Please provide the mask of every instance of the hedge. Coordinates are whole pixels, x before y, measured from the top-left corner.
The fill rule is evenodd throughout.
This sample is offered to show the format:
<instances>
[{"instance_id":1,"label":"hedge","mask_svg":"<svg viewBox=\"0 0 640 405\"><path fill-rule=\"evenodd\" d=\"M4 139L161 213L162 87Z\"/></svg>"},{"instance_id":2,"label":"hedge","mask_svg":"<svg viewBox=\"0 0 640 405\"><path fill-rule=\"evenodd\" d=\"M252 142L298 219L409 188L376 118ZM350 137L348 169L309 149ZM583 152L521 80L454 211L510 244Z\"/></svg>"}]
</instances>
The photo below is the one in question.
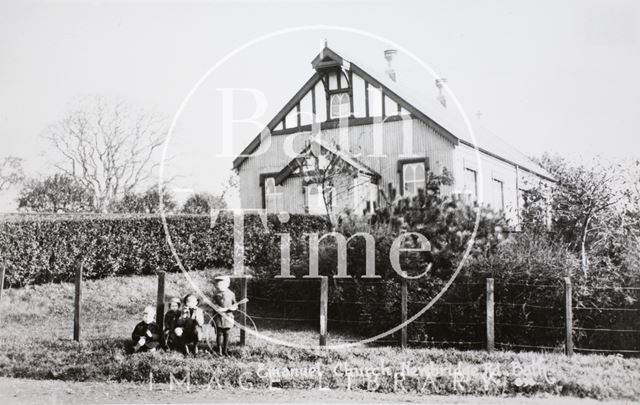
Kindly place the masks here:
<instances>
[{"instance_id":1,"label":"hedge","mask_svg":"<svg viewBox=\"0 0 640 405\"><path fill-rule=\"evenodd\" d=\"M81 216L27 216L6 216L0 220L0 254L6 266L5 286L19 287L30 284L72 281L74 276L75 267L81 258L84 263L84 275L88 280L111 276L155 274L159 270L171 272L179 269L168 245L161 218L157 216L114 215L104 216L87 215ZM233 268L233 217L229 215L219 217L214 227L210 226L210 216L189 215L167 216L167 223L173 245L183 264L189 270L198 270L210 268ZM303 215L291 215L287 224L281 224L276 216L268 215L268 233L263 227L258 215L246 215L245 220L245 264L250 267L271 266L279 263L279 243L276 232L288 232L295 241L305 232L315 232L326 228L328 222L322 217Z\"/></svg>"},{"instance_id":2,"label":"hedge","mask_svg":"<svg viewBox=\"0 0 640 405\"><path fill-rule=\"evenodd\" d=\"M593 263L593 272L587 277L581 276L576 256L544 238L515 235L492 255L481 255L469 261L451 289L427 315L409 327L410 339L424 341L463 341L476 342L484 340L484 279L492 276L496 283L496 321L505 324L524 324L530 327L502 327L498 333L503 342L518 345L539 345L560 348L563 342L563 277L571 274L574 284L574 306L586 309L575 314L575 326L586 328L640 329L637 298L629 291L618 288L611 290L599 287L637 285L637 278L630 277L630 271L618 269L609 262ZM3 218L0 222L0 253L7 267L5 285L16 287L37 283L73 281L75 266L81 257L85 264L85 279L95 279L110 276L155 274L158 270L179 271L167 243L161 219L156 216L121 216L49 217L20 216ZM279 232L291 234L292 273L300 278L308 269L308 246L301 234L326 230L328 225L323 217L293 214L287 224L281 224L275 216L268 216L269 232L265 231L258 216L245 217L245 264L253 270L256 277L249 283L249 295L276 301L269 306L263 302L252 308L279 316L286 312L288 317L312 319L318 315L317 305L292 305L284 300L316 300L319 286L312 280L289 283L274 278L280 270ZM329 325L332 330L339 328L371 336L398 325L400 299L399 278L390 266L388 253L394 233L371 228L376 240L376 273L383 278L374 284L356 277L350 282L331 280L329 318L337 321ZM223 215L211 229L209 216L168 216L167 221L173 245L187 270L233 267L233 217ZM582 347L640 350L636 334L576 331L576 339ZM453 269L443 264L428 277L410 282L410 301L427 302L439 292ZM364 271L364 241L356 238L348 247L348 274L361 275ZM322 243L320 250L320 274L335 275L336 243ZM410 268L411 255L404 254L403 268ZM602 311L598 308L630 308L626 311ZM410 315L422 307L417 303L410 306ZM446 302L467 303L463 305L447 305ZM528 285L554 286L550 287L521 287Z\"/></svg>"}]
</instances>

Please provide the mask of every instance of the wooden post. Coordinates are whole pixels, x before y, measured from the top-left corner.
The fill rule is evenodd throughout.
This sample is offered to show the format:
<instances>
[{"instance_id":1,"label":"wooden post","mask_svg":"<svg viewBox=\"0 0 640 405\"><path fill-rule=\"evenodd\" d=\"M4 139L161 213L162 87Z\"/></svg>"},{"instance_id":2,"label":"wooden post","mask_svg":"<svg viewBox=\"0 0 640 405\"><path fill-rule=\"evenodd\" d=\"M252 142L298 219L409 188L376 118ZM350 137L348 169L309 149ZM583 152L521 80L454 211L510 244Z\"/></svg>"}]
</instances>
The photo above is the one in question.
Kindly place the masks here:
<instances>
[{"instance_id":1,"label":"wooden post","mask_svg":"<svg viewBox=\"0 0 640 405\"><path fill-rule=\"evenodd\" d=\"M6 264L3 260L2 266L0 270L0 302L3 294L4 282L6 271Z\"/></svg>"},{"instance_id":2,"label":"wooden post","mask_svg":"<svg viewBox=\"0 0 640 405\"><path fill-rule=\"evenodd\" d=\"M74 323L73 338L76 342L80 340L81 328L81 312L82 280L83 269L84 263L81 259L76 269L75 288L74 311Z\"/></svg>"},{"instance_id":3,"label":"wooden post","mask_svg":"<svg viewBox=\"0 0 640 405\"><path fill-rule=\"evenodd\" d=\"M156 318L156 323L161 331L163 330L164 317L165 301L165 277L166 273L163 271L159 271L158 274L157 297Z\"/></svg>"},{"instance_id":4,"label":"wooden post","mask_svg":"<svg viewBox=\"0 0 640 405\"><path fill-rule=\"evenodd\" d=\"M320 280L320 335L319 346L326 346L327 340L327 324L328 302L328 278L324 275Z\"/></svg>"},{"instance_id":5,"label":"wooden post","mask_svg":"<svg viewBox=\"0 0 640 405\"><path fill-rule=\"evenodd\" d=\"M571 281L569 277L565 277L565 354L569 356L573 355L573 346L572 325L573 321L572 310L572 292Z\"/></svg>"},{"instance_id":6,"label":"wooden post","mask_svg":"<svg viewBox=\"0 0 640 405\"><path fill-rule=\"evenodd\" d=\"M408 289L407 280L404 276L401 279L401 323L405 323L407 321L408 305ZM400 341L400 345L403 349L407 347L407 327L406 325L401 328Z\"/></svg>"},{"instance_id":7,"label":"wooden post","mask_svg":"<svg viewBox=\"0 0 640 405\"><path fill-rule=\"evenodd\" d=\"M240 330L240 345L246 345L246 334L245 330L247 325L247 315L246 317L247 306L246 302L239 305L239 310L243 312L240 313L240 322L242 326ZM248 278L249 277L245 276L240 279L241 300L247 299L247 290Z\"/></svg>"},{"instance_id":8,"label":"wooden post","mask_svg":"<svg viewBox=\"0 0 640 405\"><path fill-rule=\"evenodd\" d=\"M486 337L487 351L491 353L494 349L495 345L494 318L495 320L494 307L494 278L487 278L486 281Z\"/></svg>"}]
</instances>

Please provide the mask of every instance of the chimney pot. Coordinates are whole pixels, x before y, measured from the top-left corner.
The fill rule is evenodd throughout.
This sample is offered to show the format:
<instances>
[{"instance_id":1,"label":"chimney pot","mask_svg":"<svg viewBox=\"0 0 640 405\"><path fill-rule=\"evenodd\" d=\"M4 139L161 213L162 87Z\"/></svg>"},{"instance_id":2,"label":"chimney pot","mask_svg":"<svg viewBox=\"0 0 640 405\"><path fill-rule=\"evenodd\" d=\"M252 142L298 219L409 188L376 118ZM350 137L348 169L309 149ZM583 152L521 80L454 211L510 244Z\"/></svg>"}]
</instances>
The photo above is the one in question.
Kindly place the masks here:
<instances>
[{"instance_id":1,"label":"chimney pot","mask_svg":"<svg viewBox=\"0 0 640 405\"><path fill-rule=\"evenodd\" d=\"M396 80L396 73L392 63L395 56L397 55L398 51L395 49L388 49L384 51L384 56L388 64L387 69L385 73L395 82Z\"/></svg>"}]
</instances>

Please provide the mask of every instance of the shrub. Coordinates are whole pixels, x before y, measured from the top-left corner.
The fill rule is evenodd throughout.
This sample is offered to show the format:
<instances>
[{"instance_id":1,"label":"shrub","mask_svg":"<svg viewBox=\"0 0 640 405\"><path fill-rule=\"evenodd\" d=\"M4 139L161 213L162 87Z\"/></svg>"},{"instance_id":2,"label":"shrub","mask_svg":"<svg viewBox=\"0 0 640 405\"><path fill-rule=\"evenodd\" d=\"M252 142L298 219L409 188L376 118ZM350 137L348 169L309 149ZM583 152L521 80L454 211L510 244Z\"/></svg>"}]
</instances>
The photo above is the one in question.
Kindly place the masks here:
<instances>
[{"instance_id":1,"label":"shrub","mask_svg":"<svg viewBox=\"0 0 640 405\"><path fill-rule=\"evenodd\" d=\"M37 283L72 281L76 266L80 259L84 264L84 274L87 279L95 279L114 275L153 274L158 271L177 271L178 267L168 246L160 216L120 215L92 216L57 216L19 216L5 217L0 223L0 252L7 267L6 284L17 287ZM214 227L210 227L209 216L187 215L167 216L167 223L173 245L183 264L189 271L214 267L223 268L233 268L233 218L226 215L219 217ZM271 266L279 264L280 257L276 232L289 232L295 240L301 233L326 228L326 220L320 217L292 215L288 223L280 224L275 216L268 216L269 231L265 231L257 215L248 215L245 219L245 265L252 267Z\"/></svg>"}]
</instances>

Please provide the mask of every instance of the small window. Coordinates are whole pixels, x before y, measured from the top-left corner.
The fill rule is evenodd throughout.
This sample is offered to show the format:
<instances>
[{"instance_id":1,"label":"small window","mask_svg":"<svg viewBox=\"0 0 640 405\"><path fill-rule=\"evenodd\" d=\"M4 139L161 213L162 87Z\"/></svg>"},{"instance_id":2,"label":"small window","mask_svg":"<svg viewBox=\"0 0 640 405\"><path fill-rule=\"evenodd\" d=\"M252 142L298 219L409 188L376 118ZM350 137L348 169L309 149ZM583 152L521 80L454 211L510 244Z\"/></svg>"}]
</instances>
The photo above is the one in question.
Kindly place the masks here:
<instances>
[{"instance_id":1,"label":"small window","mask_svg":"<svg viewBox=\"0 0 640 405\"><path fill-rule=\"evenodd\" d=\"M272 177L267 177L264 182L264 193L265 209L269 212L279 212L284 211L284 204L283 195L279 187L275 186L275 179Z\"/></svg>"},{"instance_id":2,"label":"small window","mask_svg":"<svg viewBox=\"0 0 640 405\"><path fill-rule=\"evenodd\" d=\"M350 104L350 98L347 93L333 94L330 99L330 118L340 118L349 117L351 113Z\"/></svg>"},{"instance_id":3,"label":"small window","mask_svg":"<svg viewBox=\"0 0 640 405\"><path fill-rule=\"evenodd\" d=\"M476 201L478 196L477 179L477 171L467 168L466 167L464 177L464 190L465 194L469 195L472 201Z\"/></svg>"},{"instance_id":4,"label":"small window","mask_svg":"<svg viewBox=\"0 0 640 405\"><path fill-rule=\"evenodd\" d=\"M402 169L403 177L403 186L404 196L413 196L417 195L420 189L424 190L425 186L425 170L424 163L412 163L410 164L404 164Z\"/></svg>"},{"instance_id":5,"label":"small window","mask_svg":"<svg viewBox=\"0 0 640 405\"><path fill-rule=\"evenodd\" d=\"M501 180L493 179L492 184L493 188L492 193L492 199L493 197L492 206L493 208L499 210L504 210L505 207L504 202L504 184Z\"/></svg>"}]
</instances>

